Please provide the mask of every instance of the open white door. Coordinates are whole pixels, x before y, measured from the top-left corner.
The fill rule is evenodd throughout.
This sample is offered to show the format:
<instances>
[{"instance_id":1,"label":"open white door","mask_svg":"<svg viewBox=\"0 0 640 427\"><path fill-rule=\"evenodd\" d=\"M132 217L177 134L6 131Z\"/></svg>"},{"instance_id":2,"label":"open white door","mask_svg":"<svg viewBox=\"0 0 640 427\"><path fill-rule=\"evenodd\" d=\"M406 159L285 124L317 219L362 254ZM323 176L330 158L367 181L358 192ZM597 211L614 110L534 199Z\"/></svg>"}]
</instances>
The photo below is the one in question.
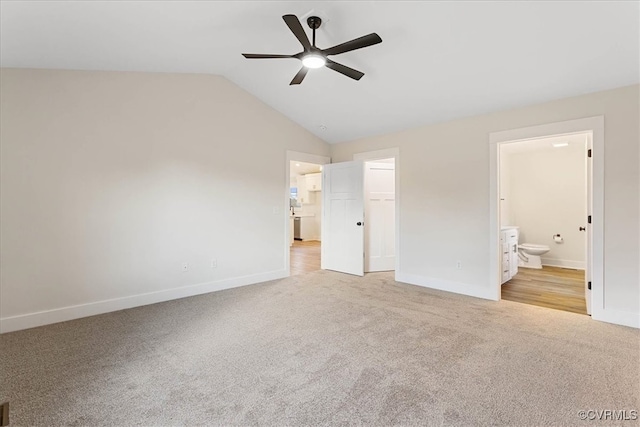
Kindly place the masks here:
<instances>
[{"instance_id":1,"label":"open white door","mask_svg":"<svg viewBox=\"0 0 640 427\"><path fill-rule=\"evenodd\" d=\"M321 268L362 276L364 275L364 218L363 185L364 173L362 160L324 165L322 173L322 193L323 197L322 206L322 227Z\"/></svg>"},{"instance_id":2,"label":"open white door","mask_svg":"<svg viewBox=\"0 0 640 427\"><path fill-rule=\"evenodd\" d=\"M592 170L592 144L593 137L591 133L587 135L586 147L587 149L586 170L587 174L586 178L587 204L587 211L586 240L585 275L585 297L587 314L591 315L591 292L592 272L593 250L593 235L591 223L593 200L592 193L593 189Z\"/></svg>"},{"instance_id":3,"label":"open white door","mask_svg":"<svg viewBox=\"0 0 640 427\"><path fill-rule=\"evenodd\" d=\"M395 167L394 162L387 163L371 162L365 162L365 213L366 217L365 228L365 272L388 271L395 270Z\"/></svg>"}]
</instances>

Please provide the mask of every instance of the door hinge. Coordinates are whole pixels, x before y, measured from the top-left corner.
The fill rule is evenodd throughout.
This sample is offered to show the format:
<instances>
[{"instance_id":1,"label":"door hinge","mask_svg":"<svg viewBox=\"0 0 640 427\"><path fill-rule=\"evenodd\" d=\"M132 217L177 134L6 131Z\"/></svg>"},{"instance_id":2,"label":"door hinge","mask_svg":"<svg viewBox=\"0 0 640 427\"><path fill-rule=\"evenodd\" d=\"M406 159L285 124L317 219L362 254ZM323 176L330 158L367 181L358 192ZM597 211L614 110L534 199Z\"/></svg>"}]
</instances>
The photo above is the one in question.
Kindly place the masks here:
<instances>
[{"instance_id":1,"label":"door hinge","mask_svg":"<svg viewBox=\"0 0 640 427\"><path fill-rule=\"evenodd\" d=\"M587 285L587 289L590 290L591 290L592 286L592 282L590 280Z\"/></svg>"},{"instance_id":2,"label":"door hinge","mask_svg":"<svg viewBox=\"0 0 640 427\"><path fill-rule=\"evenodd\" d=\"M592 156L592 149L588 149L588 157L591 158Z\"/></svg>"},{"instance_id":3,"label":"door hinge","mask_svg":"<svg viewBox=\"0 0 640 427\"><path fill-rule=\"evenodd\" d=\"M588 217L588 221L587 221L590 225L592 222L592 218L590 214Z\"/></svg>"}]
</instances>

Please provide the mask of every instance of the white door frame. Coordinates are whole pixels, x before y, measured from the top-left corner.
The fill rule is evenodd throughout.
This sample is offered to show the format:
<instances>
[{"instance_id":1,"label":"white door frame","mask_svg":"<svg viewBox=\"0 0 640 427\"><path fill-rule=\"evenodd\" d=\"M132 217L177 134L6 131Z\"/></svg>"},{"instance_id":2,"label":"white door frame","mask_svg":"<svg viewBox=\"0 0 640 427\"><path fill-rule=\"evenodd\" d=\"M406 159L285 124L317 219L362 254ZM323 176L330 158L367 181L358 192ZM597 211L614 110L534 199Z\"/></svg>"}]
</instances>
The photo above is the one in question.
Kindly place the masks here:
<instances>
[{"instance_id":1,"label":"white door frame","mask_svg":"<svg viewBox=\"0 0 640 427\"><path fill-rule=\"evenodd\" d=\"M585 256L585 292L589 297L586 302L587 314L592 316L592 290L590 284L592 283L593 243L593 231L587 218L585 225L587 231L586 235ZM593 205L592 201L593 195L593 165L592 158L589 154L593 149L593 133L586 133L585 146L587 154L585 160L586 177L585 181L587 193L586 198L586 216L593 215Z\"/></svg>"},{"instance_id":2,"label":"white door frame","mask_svg":"<svg viewBox=\"0 0 640 427\"><path fill-rule=\"evenodd\" d=\"M394 277L397 281L401 263L400 238L400 153L400 149L397 147L379 150L353 154L353 160L372 161L393 158L395 159L395 268Z\"/></svg>"},{"instance_id":3,"label":"white door frame","mask_svg":"<svg viewBox=\"0 0 640 427\"><path fill-rule=\"evenodd\" d=\"M498 302L501 298L500 267L500 258L499 241L500 237L499 178L499 145L527 140L538 139L550 136L591 132L593 138L592 177L592 222L591 226L592 254L591 274L592 278L591 300L592 318L599 320L604 320L604 208L604 116L592 117L523 128L490 133L489 143L490 155L490 235L489 250L490 282L493 289L493 298Z\"/></svg>"},{"instance_id":4,"label":"white door frame","mask_svg":"<svg viewBox=\"0 0 640 427\"><path fill-rule=\"evenodd\" d=\"M290 167L291 161L295 161L322 165L329 164L331 161L330 157L287 150L286 152L285 175L285 190L284 213L284 230L285 228L284 253L286 275L290 277L290 217L289 213L290 203Z\"/></svg>"}]
</instances>

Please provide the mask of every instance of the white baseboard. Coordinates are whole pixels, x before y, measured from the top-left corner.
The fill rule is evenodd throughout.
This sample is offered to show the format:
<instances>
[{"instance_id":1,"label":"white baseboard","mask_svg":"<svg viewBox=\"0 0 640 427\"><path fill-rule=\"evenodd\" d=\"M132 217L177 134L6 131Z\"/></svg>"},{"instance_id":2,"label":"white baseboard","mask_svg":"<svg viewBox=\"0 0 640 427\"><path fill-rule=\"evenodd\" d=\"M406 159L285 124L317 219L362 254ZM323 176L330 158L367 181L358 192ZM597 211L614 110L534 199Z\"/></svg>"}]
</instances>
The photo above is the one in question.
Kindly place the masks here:
<instances>
[{"instance_id":1,"label":"white baseboard","mask_svg":"<svg viewBox=\"0 0 640 427\"><path fill-rule=\"evenodd\" d=\"M601 310L592 309L592 319L609 323L640 329L640 313L629 312L609 309L599 309Z\"/></svg>"},{"instance_id":2,"label":"white baseboard","mask_svg":"<svg viewBox=\"0 0 640 427\"><path fill-rule=\"evenodd\" d=\"M579 270L585 270L585 261L565 260L552 258L548 258L542 257L541 259L542 265L567 268Z\"/></svg>"},{"instance_id":3,"label":"white baseboard","mask_svg":"<svg viewBox=\"0 0 640 427\"><path fill-rule=\"evenodd\" d=\"M474 297L496 301L494 294L488 287L484 288L480 286L463 283L444 280L417 275L396 272L395 280L401 282L424 287L434 289L460 294Z\"/></svg>"},{"instance_id":4,"label":"white baseboard","mask_svg":"<svg viewBox=\"0 0 640 427\"><path fill-rule=\"evenodd\" d=\"M169 289L160 291L95 302L9 317L0 318L0 333L4 333L56 323L135 307L218 291L284 278L288 276L286 269L269 272L232 278Z\"/></svg>"}]
</instances>

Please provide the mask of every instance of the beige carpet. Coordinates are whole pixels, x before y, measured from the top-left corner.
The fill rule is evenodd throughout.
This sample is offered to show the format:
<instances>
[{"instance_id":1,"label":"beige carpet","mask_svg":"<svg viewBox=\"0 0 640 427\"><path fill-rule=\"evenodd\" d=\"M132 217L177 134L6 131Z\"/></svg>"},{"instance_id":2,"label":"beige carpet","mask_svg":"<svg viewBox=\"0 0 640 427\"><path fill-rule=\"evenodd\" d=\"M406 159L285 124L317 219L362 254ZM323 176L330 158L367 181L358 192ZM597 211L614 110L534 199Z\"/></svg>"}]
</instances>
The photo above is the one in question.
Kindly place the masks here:
<instances>
[{"instance_id":1,"label":"beige carpet","mask_svg":"<svg viewBox=\"0 0 640 427\"><path fill-rule=\"evenodd\" d=\"M371 274L361 278L323 271L282 280L103 315L0 336L0 400L11 400L12 425L505 425L635 425L639 422L580 421L578 410L640 410L640 337L639 330L597 322L585 316L505 301L497 303L396 283L389 273Z\"/></svg>"}]
</instances>

